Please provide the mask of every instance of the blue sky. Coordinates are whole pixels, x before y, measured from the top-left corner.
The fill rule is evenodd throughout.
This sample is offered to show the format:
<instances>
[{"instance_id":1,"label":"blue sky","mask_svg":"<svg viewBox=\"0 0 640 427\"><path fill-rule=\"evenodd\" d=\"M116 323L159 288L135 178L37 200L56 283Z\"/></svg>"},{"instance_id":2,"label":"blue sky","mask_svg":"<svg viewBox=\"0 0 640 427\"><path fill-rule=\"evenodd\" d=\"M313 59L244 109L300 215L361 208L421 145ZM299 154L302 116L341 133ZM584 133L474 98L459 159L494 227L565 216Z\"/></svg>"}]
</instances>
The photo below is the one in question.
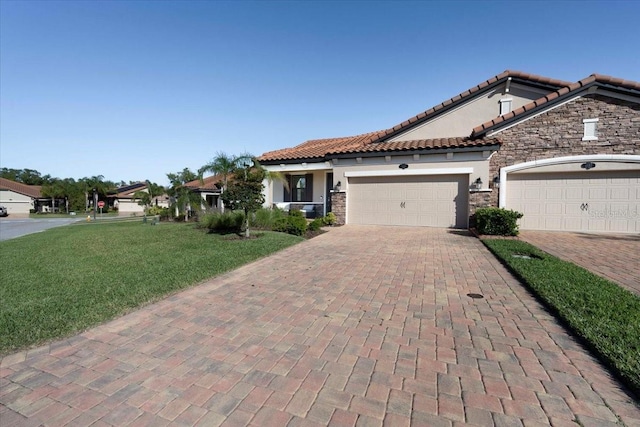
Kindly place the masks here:
<instances>
[{"instance_id":1,"label":"blue sky","mask_svg":"<svg viewBox=\"0 0 640 427\"><path fill-rule=\"evenodd\" d=\"M60 178L100 175L111 181L149 180L166 185L166 174L187 167L195 171L220 151L235 154L247 151L255 154L299 144L308 139L353 135L390 127L509 68L575 82L595 72L640 82L640 2L460 2L352 2L66 1L0 1L0 167L31 169Z\"/></svg>"}]
</instances>

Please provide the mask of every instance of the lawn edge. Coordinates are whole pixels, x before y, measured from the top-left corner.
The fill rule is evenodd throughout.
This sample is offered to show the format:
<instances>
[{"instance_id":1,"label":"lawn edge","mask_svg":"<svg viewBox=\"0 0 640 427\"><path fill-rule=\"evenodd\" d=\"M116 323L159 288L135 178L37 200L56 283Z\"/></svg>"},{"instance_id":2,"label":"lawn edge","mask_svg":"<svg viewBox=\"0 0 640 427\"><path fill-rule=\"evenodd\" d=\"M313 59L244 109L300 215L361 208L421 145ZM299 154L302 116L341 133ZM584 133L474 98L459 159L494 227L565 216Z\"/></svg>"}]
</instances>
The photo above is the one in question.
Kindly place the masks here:
<instances>
[{"instance_id":1,"label":"lawn edge","mask_svg":"<svg viewBox=\"0 0 640 427\"><path fill-rule=\"evenodd\" d=\"M600 350L581 330L573 325L554 304L537 291L537 289L517 270L513 267L499 254L486 244L486 240L517 240L527 244L555 259L574 266L615 286L621 286L616 283L608 279L591 272L583 267L560 258L545 251L530 243L523 241L516 237L508 237L502 238L495 236L484 237L474 232L473 233L499 262L524 285L528 292L552 315L558 320L562 327L566 330L582 345L589 350L596 359L605 366L610 373L619 381L629 395L634 399L633 403L640 408L640 386L616 367L614 361Z\"/></svg>"}]
</instances>

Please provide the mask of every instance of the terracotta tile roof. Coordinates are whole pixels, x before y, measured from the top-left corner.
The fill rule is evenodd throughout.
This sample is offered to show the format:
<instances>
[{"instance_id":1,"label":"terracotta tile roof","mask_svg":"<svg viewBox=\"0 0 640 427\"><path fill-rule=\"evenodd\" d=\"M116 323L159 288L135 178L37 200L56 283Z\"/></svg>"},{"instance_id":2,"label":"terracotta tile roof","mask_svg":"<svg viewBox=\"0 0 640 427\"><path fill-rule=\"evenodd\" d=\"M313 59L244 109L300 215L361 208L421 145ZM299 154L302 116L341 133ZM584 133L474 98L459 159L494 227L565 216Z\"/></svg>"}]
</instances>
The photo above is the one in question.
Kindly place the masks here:
<instances>
[{"instance_id":1,"label":"terracotta tile roof","mask_svg":"<svg viewBox=\"0 0 640 427\"><path fill-rule=\"evenodd\" d=\"M8 190L34 198L42 198L41 190L42 188L41 186L29 185L17 182L4 178L0 178L0 190Z\"/></svg>"},{"instance_id":2,"label":"terracotta tile roof","mask_svg":"<svg viewBox=\"0 0 640 427\"><path fill-rule=\"evenodd\" d=\"M512 122L523 117L534 110L538 110L547 104L563 99L583 89L588 86L597 85L604 85L626 90L635 91L640 95L640 82L625 80L609 76L597 74L593 74L577 82L569 84L534 101L508 113L478 126L473 129L471 136L477 137L502 124L508 122Z\"/></svg>"},{"instance_id":3,"label":"terracotta tile roof","mask_svg":"<svg viewBox=\"0 0 640 427\"><path fill-rule=\"evenodd\" d=\"M202 180L198 179L185 183L184 186L193 190L206 191L219 191L219 188L215 185L223 181L223 177L219 175L213 175Z\"/></svg>"},{"instance_id":4,"label":"terracotta tile roof","mask_svg":"<svg viewBox=\"0 0 640 427\"><path fill-rule=\"evenodd\" d=\"M342 149L350 149L362 146L371 139L371 137L379 132L373 132L354 136L312 140L307 141L295 147L278 150L265 153L257 159L261 162L270 161L279 161L305 159L322 159L328 154L334 152L338 152Z\"/></svg>"},{"instance_id":5,"label":"terracotta tile roof","mask_svg":"<svg viewBox=\"0 0 640 427\"><path fill-rule=\"evenodd\" d=\"M435 106L391 128L350 137L345 137L310 140L292 148L281 149L265 153L257 159L262 162L269 162L299 160L313 160L322 159L332 154L340 154L364 152L388 152L418 149L465 147L494 144L498 142L485 143L473 141L467 138L442 138L429 140L411 141L403 141L392 143L383 142L384 140L418 123L434 116L468 99L478 93L501 83L510 78L516 81L527 82L547 87L550 91L571 84L568 82L511 70L507 70L495 76L442 103Z\"/></svg>"},{"instance_id":6,"label":"terracotta tile roof","mask_svg":"<svg viewBox=\"0 0 640 427\"><path fill-rule=\"evenodd\" d=\"M485 146L499 144L499 140L491 138L481 140L479 139L475 140L465 137L456 137L452 138L442 138L418 140L367 143L356 146L349 146L343 147L339 150L327 154L329 155L344 154L371 153L376 152L395 152L417 150L475 147Z\"/></svg>"},{"instance_id":7,"label":"terracotta tile roof","mask_svg":"<svg viewBox=\"0 0 640 427\"><path fill-rule=\"evenodd\" d=\"M569 82L536 75L513 70L507 70L455 96L391 128L380 132L372 138L371 142L377 141L398 133L409 127L410 127L435 115L440 112L444 111L457 104L484 90L501 83L505 81L509 78L513 80L540 84L544 86L548 86L550 90L557 89L570 84Z\"/></svg>"}]
</instances>

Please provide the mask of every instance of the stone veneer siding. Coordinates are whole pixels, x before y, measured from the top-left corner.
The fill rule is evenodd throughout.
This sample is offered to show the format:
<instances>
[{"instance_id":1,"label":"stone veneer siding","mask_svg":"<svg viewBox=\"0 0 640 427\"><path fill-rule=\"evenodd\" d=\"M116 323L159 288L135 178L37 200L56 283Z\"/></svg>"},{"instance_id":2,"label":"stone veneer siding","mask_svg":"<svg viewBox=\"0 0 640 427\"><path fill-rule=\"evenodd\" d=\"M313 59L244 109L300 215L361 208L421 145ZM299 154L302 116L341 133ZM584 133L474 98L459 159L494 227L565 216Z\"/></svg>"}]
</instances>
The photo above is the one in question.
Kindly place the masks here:
<instances>
[{"instance_id":1,"label":"stone veneer siding","mask_svg":"<svg viewBox=\"0 0 640 427\"><path fill-rule=\"evenodd\" d=\"M484 191L471 191L469 195L469 227L471 228L476 226L475 219L475 213L478 208L493 206L492 203L493 198L492 194L497 192L495 190L490 192Z\"/></svg>"},{"instance_id":2,"label":"stone veneer siding","mask_svg":"<svg viewBox=\"0 0 640 427\"><path fill-rule=\"evenodd\" d=\"M530 161L558 157L594 154L606 154L635 155L640 154L640 104L594 94L579 98L524 122L496 134L501 143L499 151L493 155L490 161L490 174L491 180L499 174L500 168ZM599 118L596 134L599 140L583 141L584 127L582 119ZM493 191L490 197L492 206L498 206L498 191Z\"/></svg>"},{"instance_id":3,"label":"stone veneer siding","mask_svg":"<svg viewBox=\"0 0 640 427\"><path fill-rule=\"evenodd\" d=\"M336 216L336 225L344 225L346 222L346 192L341 192L331 191L331 210Z\"/></svg>"}]
</instances>

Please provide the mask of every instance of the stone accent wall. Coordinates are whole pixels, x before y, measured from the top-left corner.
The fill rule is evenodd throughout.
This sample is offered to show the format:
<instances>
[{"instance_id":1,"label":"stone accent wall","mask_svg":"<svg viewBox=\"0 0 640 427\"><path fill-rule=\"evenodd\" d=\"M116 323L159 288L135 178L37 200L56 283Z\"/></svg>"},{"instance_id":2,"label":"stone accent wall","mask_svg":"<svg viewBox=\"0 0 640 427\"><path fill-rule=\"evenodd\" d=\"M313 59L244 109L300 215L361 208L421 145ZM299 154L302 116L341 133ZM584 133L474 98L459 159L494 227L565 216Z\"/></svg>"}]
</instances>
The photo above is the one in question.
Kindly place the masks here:
<instances>
[{"instance_id":1,"label":"stone accent wall","mask_svg":"<svg viewBox=\"0 0 640 427\"><path fill-rule=\"evenodd\" d=\"M336 225L344 225L346 222L346 192L341 192L331 191L331 205L332 211L336 216Z\"/></svg>"},{"instance_id":2,"label":"stone accent wall","mask_svg":"<svg viewBox=\"0 0 640 427\"><path fill-rule=\"evenodd\" d=\"M640 108L639 104L594 94L579 98L501 132L495 136L502 142L500 150L490 159L490 175L491 179L499 174L500 168L525 162L556 157L593 154L640 154ZM598 118L597 131L598 141L582 141L584 127L582 119ZM491 205L498 206L498 191L492 191L491 196Z\"/></svg>"},{"instance_id":3,"label":"stone accent wall","mask_svg":"<svg viewBox=\"0 0 640 427\"><path fill-rule=\"evenodd\" d=\"M475 227L475 213L478 208L493 206L492 202L493 198L492 195L496 191L472 191L469 195L469 227Z\"/></svg>"}]
</instances>

